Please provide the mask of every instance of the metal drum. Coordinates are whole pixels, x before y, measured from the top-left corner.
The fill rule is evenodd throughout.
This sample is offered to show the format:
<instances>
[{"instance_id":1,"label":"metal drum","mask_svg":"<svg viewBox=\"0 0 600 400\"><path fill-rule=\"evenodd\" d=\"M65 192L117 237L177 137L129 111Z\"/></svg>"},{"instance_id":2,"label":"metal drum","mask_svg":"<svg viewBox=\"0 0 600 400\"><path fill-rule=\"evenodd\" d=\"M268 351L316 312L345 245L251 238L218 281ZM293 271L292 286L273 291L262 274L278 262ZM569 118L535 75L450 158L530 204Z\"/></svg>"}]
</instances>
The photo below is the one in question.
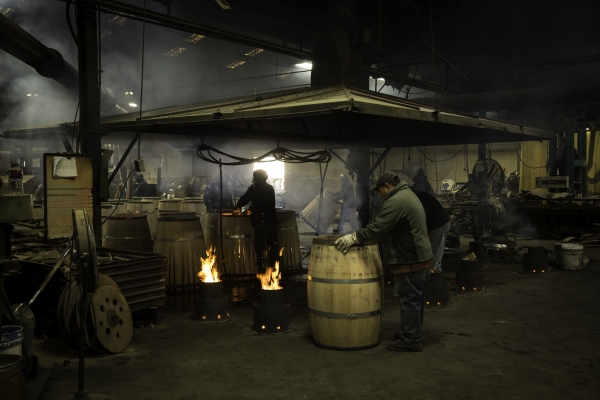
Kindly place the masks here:
<instances>
[{"instance_id":1,"label":"metal drum","mask_svg":"<svg viewBox=\"0 0 600 400\"><path fill-rule=\"evenodd\" d=\"M348 253L344 255L337 250L334 243L340 236L319 236L314 238L310 254L307 285L308 306L314 341L316 345L327 348L340 349L362 349L376 346L379 341L379 331L383 298L383 277L382 266L377 244L373 241L351 247Z\"/></svg>"},{"instance_id":2,"label":"metal drum","mask_svg":"<svg viewBox=\"0 0 600 400\"><path fill-rule=\"evenodd\" d=\"M197 293L199 286L200 257L206 257L206 249L204 237L198 217L193 213L178 213L163 213L157 217L156 231L154 245L154 252L164 254L168 261L168 265L166 281L166 289L168 298L173 302L183 305L185 308L192 309L194 304L194 297Z\"/></svg>"},{"instance_id":3,"label":"metal drum","mask_svg":"<svg viewBox=\"0 0 600 400\"><path fill-rule=\"evenodd\" d=\"M222 217L223 225L223 254L221 251L220 223L219 214L210 212L207 215L207 223L205 231L205 236L207 248L213 247L217 254L217 263L220 274L239 275L254 275L256 272L255 266L256 262L254 248L254 230L250 221L250 215L233 215L230 213L223 213Z\"/></svg>"},{"instance_id":4,"label":"metal drum","mask_svg":"<svg viewBox=\"0 0 600 400\"><path fill-rule=\"evenodd\" d=\"M117 215L113 214L112 216L108 217L104 225L102 237L102 247L130 251L152 252L153 246L149 225L145 214L121 214Z\"/></svg>"},{"instance_id":5,"label":"metal drum","mask_svg":"<svg viewBox=\"0 0 600 400\"><path fill-rule=\"evenodd\" d=\"M154 202L149 200L136 200L130 201L126 204L126 209L128 213L135 214L143 214L147 216L147 220L149 227L151 235L152 240L154 240L156 225L157 212L154 208Z\"/></svg>"},{"instance_id":6,"label":"metal drum","mask_svg":"<svg viewBox=\"0 0 600 400\"><path fill-rule=\"evenodd\" d=\"M181 199L163 199L159 201L158 209L160 213L160 211L180 212L180 207Z\"/></svg>"},{"instance_id":7,"label":"metal drum","mask_svg":"<svg viewBox=\"0 0 600 400\"><path fill-rule=\"evenodd\" d=\"M319 219L319 207L320 197L318 194L311 202L301 213L301 216L306 223L316 231L319 233L326 233L333 222L336 214L340 212L341 204L336 201L327 191L324 191L322 199L322 206Z\"/></svg>"},{"instance_id":8,"label":"metal drum","mask_svg":"<svg viewBox=\"0 0 600 400\"><path fill-rule=\"evenodd\" d=\"M284 249L280 258L280 267L281 271L302 269L302 257L300 249L299 236L297 224L294 210L277 210L278 230L278 245Z\"/></svg>"},{"instance_id":9,"label":"metal drum","mask_svg":"<svg viewBox=\"0 0 600 400\"><path fill-rule=\"evenodd\" d=\"M187 198L181 201L180 208L180 212L194 212L200 219L202 228L203 230L207 222L207 210L203 200L199 199L191 198Z\"/></svg>"}]
</instances>

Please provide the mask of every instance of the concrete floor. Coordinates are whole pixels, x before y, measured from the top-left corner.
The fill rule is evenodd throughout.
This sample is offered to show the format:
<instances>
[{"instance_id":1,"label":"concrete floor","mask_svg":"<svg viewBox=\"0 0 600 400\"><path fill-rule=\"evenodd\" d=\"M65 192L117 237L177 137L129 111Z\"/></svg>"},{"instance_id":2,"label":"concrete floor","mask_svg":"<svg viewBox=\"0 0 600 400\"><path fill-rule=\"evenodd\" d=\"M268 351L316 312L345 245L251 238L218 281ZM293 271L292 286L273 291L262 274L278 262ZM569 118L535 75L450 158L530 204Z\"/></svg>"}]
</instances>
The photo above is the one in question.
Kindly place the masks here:
<instances>
[{"instance_id":1,"label":"concrete floor","mask_svg":"<svg viewBox=\"0 0 600 400\"><path fill-rule=\"evenodd\" d=\"M457 259L444 261L445 276L451 287L451 306L446 309L426 309L423 352L406 354L387 351L386 347L399 324L399 310L392 289L386 289L384 310L380 333L380 345L372 349L360 351L335 351L320 349L311 342L306 296L306 284L300 276L284 285L286 300L292 303L292 331L286 334L260 336L252 331L253 309L248 301L231 309L231 322L215 325L202 325L192 320L192 312L166 308L160 310L155 324L135 329L131 344L124 353L115 355L89 355L86 359L86 387L89 391L126 399L341 399L345 398L406 399L599 399L600 394L600 249L586 249L585 255L592 260L582 272L555 270L546 275L523 275L519 264L493 263L486 271L486 292L481 294L457 294L453 289ZM34 349L44 367L70 359L70 366L61 368L56 378L48 381L41 399L55 399L71 395L77 387L77 352L61 347L56 340L37 338ZM301 235L301 242L309 248L312 236ZM299 222L300 233L310 231L303 223ZM519 245L541 242L519 241ZM554 241L544 241L549 249ZM462 239L464 247L469 239Z\"/></svg>"}]
</instances>

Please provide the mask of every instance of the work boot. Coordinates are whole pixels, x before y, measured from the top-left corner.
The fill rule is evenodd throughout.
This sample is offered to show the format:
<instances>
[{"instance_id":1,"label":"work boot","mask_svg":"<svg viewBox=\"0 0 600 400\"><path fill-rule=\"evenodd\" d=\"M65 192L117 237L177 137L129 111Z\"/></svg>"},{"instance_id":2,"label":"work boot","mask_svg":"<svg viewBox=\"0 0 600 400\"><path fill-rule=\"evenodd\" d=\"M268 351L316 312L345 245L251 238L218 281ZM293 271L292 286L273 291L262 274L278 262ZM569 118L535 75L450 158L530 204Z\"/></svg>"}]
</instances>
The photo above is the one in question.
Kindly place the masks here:
<instances>
[{"instance_id":1,"label":"work boot","mask_svg":"<svg viewBox=\"0 0 600 400\"><path fill-rule=\"evenodd\" d=\"M408 346L402 342L398 340L396 340L387 346L387 350L393 351L404 352L422 352L422 345L416 346L417 347L412 346Z\"/></svg>"}]
</instances>

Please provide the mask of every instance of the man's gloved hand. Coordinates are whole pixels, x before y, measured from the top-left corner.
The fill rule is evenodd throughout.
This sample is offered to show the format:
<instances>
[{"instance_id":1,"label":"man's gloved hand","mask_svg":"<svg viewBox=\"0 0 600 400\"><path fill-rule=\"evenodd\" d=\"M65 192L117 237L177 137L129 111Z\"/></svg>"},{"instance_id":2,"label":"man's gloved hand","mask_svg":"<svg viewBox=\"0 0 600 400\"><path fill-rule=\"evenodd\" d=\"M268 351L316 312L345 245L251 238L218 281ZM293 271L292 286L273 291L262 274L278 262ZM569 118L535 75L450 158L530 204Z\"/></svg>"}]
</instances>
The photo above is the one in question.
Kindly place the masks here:
<instances>
[{"instance_id":1,"label":"man's gloved hand","mask_svg":"<svg viewBox=\"0 0 600 400\"><path fill-rule=\"evenodd\" d=\"M349 251L349 248L353 245L358 244L360 243L357 238L356 233L352 233L341 237L337 239L334 243L337 247L338 250L345 254Z\"/></svg>"}]
</instances>

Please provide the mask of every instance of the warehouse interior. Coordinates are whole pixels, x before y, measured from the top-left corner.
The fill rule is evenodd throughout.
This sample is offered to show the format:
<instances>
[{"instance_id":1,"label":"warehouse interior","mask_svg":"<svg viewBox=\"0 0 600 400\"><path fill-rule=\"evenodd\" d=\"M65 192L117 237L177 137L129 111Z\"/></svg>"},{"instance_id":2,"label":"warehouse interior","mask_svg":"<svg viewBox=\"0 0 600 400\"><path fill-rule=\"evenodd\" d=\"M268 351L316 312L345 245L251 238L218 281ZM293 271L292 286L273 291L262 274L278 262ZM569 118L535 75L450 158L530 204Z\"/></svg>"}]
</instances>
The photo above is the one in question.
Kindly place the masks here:
<instances>
[{"instance_id":1,"label":"warehouse interior","mask_svg":"<svg viewBox=\"0 0 600 400\"><path fill-rule=\"evenodd\" d=\"M595 139L600 120L600 36L596 27L600 4L593 0L330 0L298 2L219 0L1 0L0 5L0 305L0 391L2 400L64 399L399 398L596 399L600 392L599 295L600 271L600 141ZM413 189L433 195L449 219L440 271L431 270L423 295L422 352L388 352L403 319L384 238L354 245L346 255L334 241L375 225L387 202L378 193L384 171ZM236 203L256 185L256 170L265 170L274 193L278 250L277 262L262 271L252 207Z\"/></svg>"}]
</instances>

